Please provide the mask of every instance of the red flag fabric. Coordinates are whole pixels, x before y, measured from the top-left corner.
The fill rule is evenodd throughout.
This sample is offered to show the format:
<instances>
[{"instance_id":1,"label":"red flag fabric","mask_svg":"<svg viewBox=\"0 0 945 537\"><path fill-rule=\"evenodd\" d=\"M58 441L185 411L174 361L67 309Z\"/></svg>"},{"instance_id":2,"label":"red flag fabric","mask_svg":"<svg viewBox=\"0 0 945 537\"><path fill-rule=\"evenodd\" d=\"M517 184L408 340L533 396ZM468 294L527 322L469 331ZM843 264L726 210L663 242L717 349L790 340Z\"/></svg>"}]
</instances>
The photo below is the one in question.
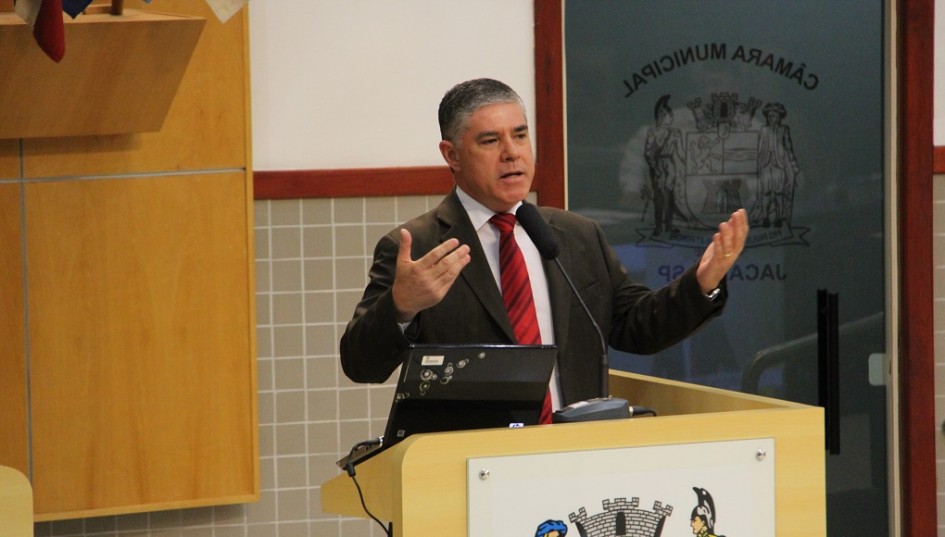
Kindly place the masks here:
<instances>
[{"instance_id":1,"label":"red flag fabric","mask_svg":"<svg viewBox=\"0 0 945 537\"><path fill-rule=\"evenodd\" d=\"M54 61L59 62L64 57L65 49L63 11L62 0L15 0L15 10L18 15L31 26L34 38L42 50Z\"/></svg>"}]
</instances>

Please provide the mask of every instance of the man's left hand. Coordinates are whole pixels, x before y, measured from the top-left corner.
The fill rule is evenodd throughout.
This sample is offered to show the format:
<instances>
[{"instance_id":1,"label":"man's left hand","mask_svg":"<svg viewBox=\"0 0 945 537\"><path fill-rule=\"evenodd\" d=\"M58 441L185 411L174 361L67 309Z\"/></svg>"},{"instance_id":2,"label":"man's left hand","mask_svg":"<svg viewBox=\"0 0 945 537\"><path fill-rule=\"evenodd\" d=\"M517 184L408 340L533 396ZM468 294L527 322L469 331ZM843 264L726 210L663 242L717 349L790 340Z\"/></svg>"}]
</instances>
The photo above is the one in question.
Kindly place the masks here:
<instances>
[{"instance_id":1,"label":"man's left hand","mask_svg":"<svg viewBox=\"0 0 945 537\"><path fill-rule=\"evenodd\" d=\"M718 230L714 235L712 241L703 254L696 272L697 279L704 293L708 293L717 288L728 271L735 263L744 248L745 241L749 230L747 214L744 209L740 209L731 215L727 221L720 224Z\"/></svg>"}]
</instances>

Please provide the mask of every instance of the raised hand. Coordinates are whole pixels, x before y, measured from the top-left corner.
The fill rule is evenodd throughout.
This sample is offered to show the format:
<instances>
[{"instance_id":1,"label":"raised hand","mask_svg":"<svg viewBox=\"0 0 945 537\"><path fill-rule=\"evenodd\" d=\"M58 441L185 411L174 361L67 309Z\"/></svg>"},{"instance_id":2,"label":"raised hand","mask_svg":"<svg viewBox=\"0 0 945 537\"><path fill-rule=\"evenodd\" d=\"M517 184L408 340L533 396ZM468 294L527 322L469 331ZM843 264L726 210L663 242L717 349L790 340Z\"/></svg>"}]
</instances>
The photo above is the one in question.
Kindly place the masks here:
<instances>
[{"instance_id":1,"label":"raised hand","mask_svg":"<svg viewBox=\"0 0 945 537\"><path fill-rule=\"evenodd\" d=\"M697 269L697 279L703 291L707 293L718 287L722 279L728 271L734 264L743 250L745 242L749 229L747 214L744 209L740 209L731 215L727 221L721 223L711 242L704 252Z\"/></svg>"},{"instance_id":2,"label":"raised hand","mask_svg":"<svg viewBox=\"0 0 945 537\"><path fill-rule=\"evenodd\" d=\"M422 257L414 261L411 257L412 237L407 229L400 229L401 240L398 254L395 279L391 290L394 303L397 309L399 322L409 322L421 311L439 303L453 284L463 268L471 261L469 245L461 245L457 239L449 239L431 250Z\"/></svg>"}]
</instances>

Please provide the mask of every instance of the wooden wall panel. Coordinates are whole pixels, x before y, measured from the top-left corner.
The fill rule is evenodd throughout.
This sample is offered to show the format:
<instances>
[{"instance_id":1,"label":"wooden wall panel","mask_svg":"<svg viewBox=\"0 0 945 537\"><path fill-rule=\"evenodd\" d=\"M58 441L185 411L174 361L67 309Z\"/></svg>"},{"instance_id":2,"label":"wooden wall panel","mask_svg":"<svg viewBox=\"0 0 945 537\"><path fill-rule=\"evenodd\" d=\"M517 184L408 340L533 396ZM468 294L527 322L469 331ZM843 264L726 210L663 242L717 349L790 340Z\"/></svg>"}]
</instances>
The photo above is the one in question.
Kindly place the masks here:
<instances>
[{"instance_id":1,"label":"wooden wall panel","mask_svg":"<svg viewBox=\"0 0 945 537\"><path fill-rule=\"evenodd\" d=\"M127 135L33 139L24 141L26 177L53 177L202 169L247 168L248 160L248 64L247 10L243 9L224 24L219 21L205 3L191 0L163 0L151 4L135 3L134 8L207 18L206 24L161 131L154 133ZM89 106L107 106L107 103L89 103ZM139 95L144 104L148 95Z\"/></svg>"},{"instance_id":2,"label":"wooden wall panel","mask_svg":"<svg viewBox=\"0 0 945 537\"><path fill-rule=\"evenodd\" d=\"M16 140L0 140L0 180L7 179L14 179L19 177L19 142Z\"/></svg>"},{"instance_id":3,"label":"wooden wall panel","mask_svg":"<svg viewBox=\"0 0 945 537\"><path fill-rule=\"evenodd\" d=\"M251 307L253 291L251 219L244 172L106 180L27 183L25 194L29 299L34 487L37 517L65 518L168 508L255 500L256 468L255 373Z\"/></svg>"},{"instance_id":4,"label":"wooden wall panel","mask_svg":"<svg viewBox=\"0 0 945 537\"><path fill-rule=\"evenodd\" d=\"M14 467L24 474L28 474L28 447L25 334L25 318L23 312L23 283L22 279L20 185L11 183L0 183L0 264L0 336L1 347L0 351L0 464Z\"/></svg>"}]
</instances>

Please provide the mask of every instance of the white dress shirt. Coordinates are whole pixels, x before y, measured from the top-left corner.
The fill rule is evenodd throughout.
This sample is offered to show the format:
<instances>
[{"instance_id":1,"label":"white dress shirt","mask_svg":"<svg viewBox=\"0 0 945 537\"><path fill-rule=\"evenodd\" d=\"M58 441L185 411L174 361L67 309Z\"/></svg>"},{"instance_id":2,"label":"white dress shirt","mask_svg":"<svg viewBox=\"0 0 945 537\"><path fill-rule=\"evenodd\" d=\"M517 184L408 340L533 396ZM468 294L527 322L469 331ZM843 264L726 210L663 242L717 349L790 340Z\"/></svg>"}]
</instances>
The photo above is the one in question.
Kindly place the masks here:
<instances>
[{"instance_id":1,"label":"white dress shirt","mask_svg":"<svg viewBox=\"0 0 945 537\"><path fill-rule=\"evenodd\" d=\"M514 230L515 239L524 257L532 290L533 298L538 319L542 344L549 345L554 344L553 321L547 279L542 262L542 258L536 247L520 224L516 223ZM488 222L495 213L474 199L457 187L457 194L473 225L476 230L490 267L500 290L501 286L499 255L499 231ZM561 408L561 398L558 382L557 365L551 379L552 408L556 410ZM514 214L521 202L508 212Z\"/></svg>"}]
</instances>

